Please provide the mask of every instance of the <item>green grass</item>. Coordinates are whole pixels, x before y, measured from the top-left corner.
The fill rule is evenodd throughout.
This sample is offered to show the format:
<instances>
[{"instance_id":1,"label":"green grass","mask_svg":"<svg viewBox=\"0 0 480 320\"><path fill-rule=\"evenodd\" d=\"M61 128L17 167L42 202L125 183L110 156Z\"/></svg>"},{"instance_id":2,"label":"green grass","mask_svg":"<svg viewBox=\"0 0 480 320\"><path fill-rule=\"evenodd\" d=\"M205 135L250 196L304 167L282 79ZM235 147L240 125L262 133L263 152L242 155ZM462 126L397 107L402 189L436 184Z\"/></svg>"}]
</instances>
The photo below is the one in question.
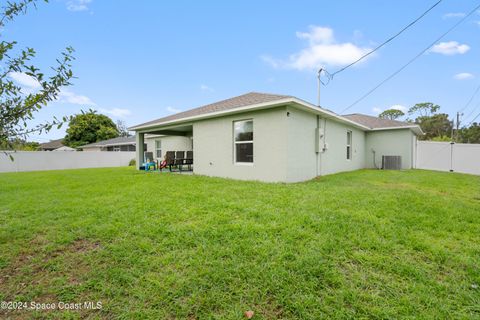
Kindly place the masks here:
<instances>
[{"instance_id":1,"label":"green grass","mask_svg":"<svg viewBox=\"0 0 480 320\"><path fill-rule=\"evenodd\" d=\"M0 312L0 316L50 318L165 319L243 319L245 310L254 310L256 319L380 318L480 318L480 177L425 171L380 171L366 170L323 177L309 182L296 184L271 184L202 177L138 172L130 168L115 168L0 174L0 300L51 302L101 301L104 307L98 311Z\"/></svg>"}]
</instances>

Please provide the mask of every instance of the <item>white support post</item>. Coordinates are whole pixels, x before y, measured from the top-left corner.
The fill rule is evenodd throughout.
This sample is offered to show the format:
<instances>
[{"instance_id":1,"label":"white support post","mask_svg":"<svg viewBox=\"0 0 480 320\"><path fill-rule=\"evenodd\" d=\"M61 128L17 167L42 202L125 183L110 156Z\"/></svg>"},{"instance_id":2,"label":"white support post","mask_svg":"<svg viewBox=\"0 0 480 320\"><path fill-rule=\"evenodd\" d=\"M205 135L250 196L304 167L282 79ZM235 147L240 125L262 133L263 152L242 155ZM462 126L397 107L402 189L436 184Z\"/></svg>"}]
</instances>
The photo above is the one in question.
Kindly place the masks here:
<instances>
[{"instance_id":1,"label":"white support post","mask_svg":"<svg viewBox=\"0 0 480 320\"><path fill-rule=\"evenodd\" d=\"M136 135L136 166L139 171L141 165L144 163L144 133L141 133L137 132Z\"/></svg>"}]
</instances>

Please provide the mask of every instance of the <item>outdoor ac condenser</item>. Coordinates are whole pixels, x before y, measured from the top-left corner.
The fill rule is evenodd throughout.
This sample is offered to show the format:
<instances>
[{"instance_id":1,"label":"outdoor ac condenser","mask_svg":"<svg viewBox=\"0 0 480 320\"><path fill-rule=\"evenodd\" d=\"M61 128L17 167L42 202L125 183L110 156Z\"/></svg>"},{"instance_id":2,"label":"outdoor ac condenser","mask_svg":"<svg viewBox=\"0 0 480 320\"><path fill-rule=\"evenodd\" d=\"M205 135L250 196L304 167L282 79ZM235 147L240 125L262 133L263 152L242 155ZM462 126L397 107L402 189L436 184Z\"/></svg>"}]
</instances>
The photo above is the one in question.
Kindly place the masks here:
<instances>
[{"instance_id":1,"label":"outdoor ac condenser","mask_svg":"<svg viewBox=\"0 0 480 320\"><path fill-rule=\"evenodd\" d=\"M387 170L400 170L401 168L401 156L387 156L383 155L382 158L382 169Z\"/></svg>"}]
</instances>

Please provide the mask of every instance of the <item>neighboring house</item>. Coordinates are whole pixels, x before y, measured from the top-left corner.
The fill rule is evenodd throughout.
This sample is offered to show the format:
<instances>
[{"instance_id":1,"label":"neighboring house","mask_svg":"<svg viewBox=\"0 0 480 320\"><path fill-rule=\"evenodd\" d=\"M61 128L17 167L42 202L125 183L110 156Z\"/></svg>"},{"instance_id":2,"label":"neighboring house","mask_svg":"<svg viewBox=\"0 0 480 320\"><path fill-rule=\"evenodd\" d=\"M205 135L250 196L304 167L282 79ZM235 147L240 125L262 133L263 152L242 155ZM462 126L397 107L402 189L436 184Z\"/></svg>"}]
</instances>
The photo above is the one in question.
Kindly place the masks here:
<instances>
[{"instance_id":1,"label":"neighboring house","mask_svg":"<svg viewBox=\"0 0 480 320\"><path fill-rule=\"evenodd\" d=\"M307 180L322 175L365 168L380 167L383 155L397 155L402 157L402 168L407 169L414 167L416 136L423 134L419 126L413 124L388 120L357 114L342 116L292 96L258 93L253 92L134 126L128 129L136 132L137 151L137 165L143 162L145 140L159 139L160 151L184 151L193 150L194 158L193 171L197 174L230 178L276 182L294 182ZM170 138L169 146L165 145Z\"/></svg>"},{"instance_id":2,"label":"neighboring house","mask_svg":"<svg viewBox=\"0 0 480 320\"><path fill-rule=\"evenodd\" d=\"M62 139L52 140L48 142L40 144L38 150L41 151L52 151L62 147L64 147L63 141L63 137Z\"/></svg>"},{"instance_id":3,"label":"neighboring house","mask_svg":"<svg viewBox=\"0 0 480 320\"><path fill-rule=\"evenodd\" d=\"M58 148L51 151L77 151L76 149L66 146L65 146Z\"/></svg>"},{"instance_id":4,"label":"neighboring house","mask_svg":"<svg viewBox=\"0 0 480 320\"><path fill-rule=\"evenodd\" d=\"M77 149L80 149L84 151L113 151L117 152L122 151L136 151L135 142L135 136L131 136L129 137L119 137L106 140L100 141L85 145L77 147Z\"/></svg>"}]
</instances>

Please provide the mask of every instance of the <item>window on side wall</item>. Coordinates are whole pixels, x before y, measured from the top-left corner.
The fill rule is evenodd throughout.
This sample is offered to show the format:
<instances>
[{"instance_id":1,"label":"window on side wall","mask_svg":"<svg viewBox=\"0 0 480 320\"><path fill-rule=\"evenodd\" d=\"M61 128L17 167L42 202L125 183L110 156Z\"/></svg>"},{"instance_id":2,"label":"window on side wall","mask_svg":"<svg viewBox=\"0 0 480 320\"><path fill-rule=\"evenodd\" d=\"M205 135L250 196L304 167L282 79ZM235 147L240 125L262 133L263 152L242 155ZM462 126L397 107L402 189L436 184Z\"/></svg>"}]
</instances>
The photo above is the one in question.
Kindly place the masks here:
<instances>
[{"instance_id":1,"label":"window on side wall","mask_svg":"<svg viewBox=\"0 0 480 320\"><path fill-rule=\"evenodd\" d=\"M234 163L253 163L253 120L249 119L251 120L233 121L234 137Z\"/></svg>"},{"instance_id":2,"label":"window on side wall","mask_svg":"<svg viewBox=\"0 0 480 320\"><path fill-rule=\"evenodd\" d=\"M347 137L346 154L346 158L347 160L351 160L352 156L352 131L347 131Z\"/></svg>"},{"instance_id":3,"label":"window on side wall","mask_svg":"<svg viewBox=\"0 0 480 320\"><path fill-rule=\"evenodd\" d=\"M161 140L156 140L155 142L155 146L156 158L160 158L162 157L161 144Z\"/></svg>"},{"instance_id":4,"label":"window on side wall","mask_svg":"<svg viewBox=\"0 0 480 320\"><path fill-rule=\"evenodd\" d=\"M114 146L113 149L114 152L120 152L120 146Z\"/></svg>"}]
</instances>

